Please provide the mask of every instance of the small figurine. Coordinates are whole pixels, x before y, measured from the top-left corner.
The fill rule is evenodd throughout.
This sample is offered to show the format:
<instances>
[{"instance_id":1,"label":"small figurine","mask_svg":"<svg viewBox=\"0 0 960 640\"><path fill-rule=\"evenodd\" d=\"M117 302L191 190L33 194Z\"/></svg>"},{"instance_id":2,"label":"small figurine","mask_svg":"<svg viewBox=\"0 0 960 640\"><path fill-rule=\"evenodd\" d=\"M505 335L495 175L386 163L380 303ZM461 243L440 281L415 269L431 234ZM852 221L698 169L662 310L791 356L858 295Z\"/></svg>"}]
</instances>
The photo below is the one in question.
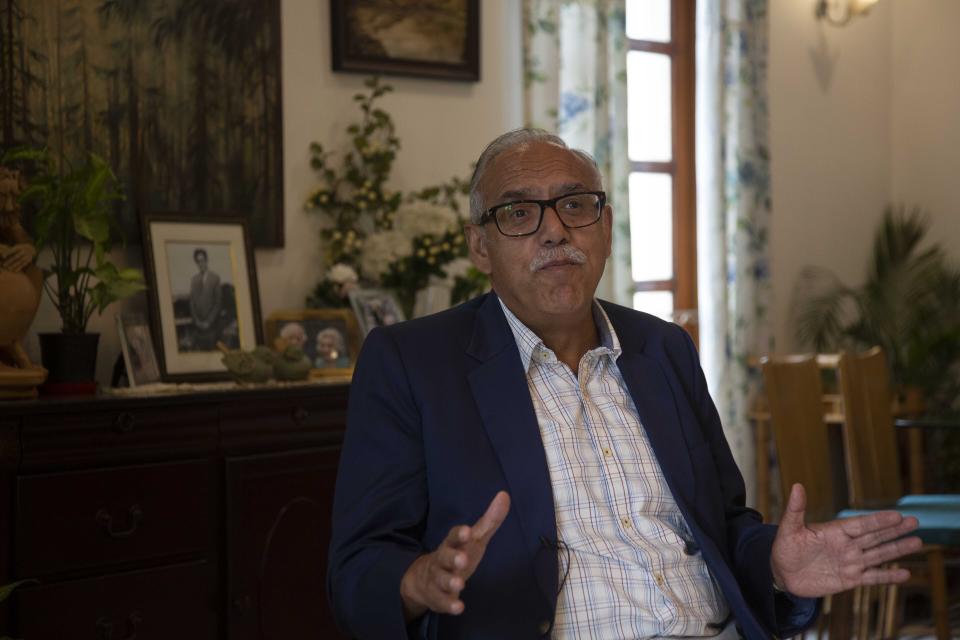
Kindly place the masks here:
<instances>
[{"instance_id":1,"label":"small figurine","mask_svg":"<svg viewBox=\"0 0 960 640\"><path fill-rule=\"evenodd\" d=\"M261 383L269 380L273 372L273 366L256 355L256 350L249 352L245 352L241 350L230 350L223 342L218 342L217 347L223 354L222 361L235 381L242 384L247 383Z\"/></svg>"},{"instance_id":2,"label":"small figurine","mask_svg":"<svg viewBox=\"0 0 960 640\"><path fill-rule=\"evenodd\" d=\"M276 339L274 343L275 351L271 352L274 356L273 370L277 380L286 381L295 381L307 379L312 367L310 360L299 347L288 343L283 337Z\"/></svg>"},{"instance_id":3,"label":"small figurine","mask_svg":"<svg viewBox=\"0 0 960 640\"><path fill-rule=\"evenodd\" d=\"M39 306L43 284L43 272L33 264L36 253L33 243L21 224L21 214L18 198L27 186L20 172L0 166L0 300L4 301L0 308L0 397L32 397L36 395L36 387L45 381L47 373L42 367L31 363L21 343L30 328Z\"/></svg>"}]
</instances>

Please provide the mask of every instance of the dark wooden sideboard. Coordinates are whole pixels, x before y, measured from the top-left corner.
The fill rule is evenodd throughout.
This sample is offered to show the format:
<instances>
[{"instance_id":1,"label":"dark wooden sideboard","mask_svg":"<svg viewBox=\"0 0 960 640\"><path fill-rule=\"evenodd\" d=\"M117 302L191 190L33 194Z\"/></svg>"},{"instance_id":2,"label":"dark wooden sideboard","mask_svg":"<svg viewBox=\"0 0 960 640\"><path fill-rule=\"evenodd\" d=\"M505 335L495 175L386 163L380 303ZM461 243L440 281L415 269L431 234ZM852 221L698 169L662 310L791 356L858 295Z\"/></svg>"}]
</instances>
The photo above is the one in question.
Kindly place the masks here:
<instances>
[{"instance_id":1,"label":"dark wooden sideboard","mask_svg":"<svg viewBox=\"0 0 960 640\"><path fill-rule=\"evenodd\" d=\"M345 423L348 384L336 384L140 397L0 402L0 585L26 578L38 581L21 587L0 608L0 633L26 640L93 639L320 639L341 637L332 622L324 582L334 482Z\"/></svg>"}]
</instances>

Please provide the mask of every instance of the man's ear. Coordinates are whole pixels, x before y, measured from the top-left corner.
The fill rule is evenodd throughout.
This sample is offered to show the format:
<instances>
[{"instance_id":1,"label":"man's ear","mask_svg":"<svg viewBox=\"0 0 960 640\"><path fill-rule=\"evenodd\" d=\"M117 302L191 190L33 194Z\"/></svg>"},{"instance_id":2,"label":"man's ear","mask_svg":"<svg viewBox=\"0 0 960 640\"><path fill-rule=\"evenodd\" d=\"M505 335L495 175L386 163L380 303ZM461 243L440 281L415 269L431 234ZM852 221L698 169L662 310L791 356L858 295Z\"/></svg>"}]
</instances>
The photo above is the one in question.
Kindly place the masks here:
<instances>
[{"instance_id":1,"label":"man's ear","mask_svg":"<svg viewBox=\"0 0 960 640\"><path fill-rule=\"evenodd\" d=\"M470 257L475 266L483 273L488 275L492 272L488 252L487 241L485 230L482 226L473 224L464 224L464 232L468 247Z\"/></svg>"}]
</instances>

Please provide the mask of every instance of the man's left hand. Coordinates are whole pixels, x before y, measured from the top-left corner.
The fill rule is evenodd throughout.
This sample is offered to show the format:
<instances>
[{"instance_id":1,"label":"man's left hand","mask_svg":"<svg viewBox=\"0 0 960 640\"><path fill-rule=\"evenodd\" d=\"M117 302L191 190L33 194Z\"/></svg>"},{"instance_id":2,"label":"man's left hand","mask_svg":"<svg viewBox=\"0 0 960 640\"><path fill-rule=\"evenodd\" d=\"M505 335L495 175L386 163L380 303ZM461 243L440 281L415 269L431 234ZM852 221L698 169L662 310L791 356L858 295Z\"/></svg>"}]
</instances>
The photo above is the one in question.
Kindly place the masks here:
<instances>
[{"instance_id":1,"label":"man's left hand","mask_svg":"<svg viewBox=\"0 0 960 640\"><path fill-rule=\"evenodd\" d=\"M915 517L906 517L895 511L880 511L867 515L814 524L805 524L806 493L802 485L794 483L773 544L770 563L775 582L778 587L798 597L819 597L866 585L905 582L911 574L905 569L880 568L881 564L919 551L923 544L918 537L901 537L917 528L918 523Z\"/></svg>"}]
</instances>

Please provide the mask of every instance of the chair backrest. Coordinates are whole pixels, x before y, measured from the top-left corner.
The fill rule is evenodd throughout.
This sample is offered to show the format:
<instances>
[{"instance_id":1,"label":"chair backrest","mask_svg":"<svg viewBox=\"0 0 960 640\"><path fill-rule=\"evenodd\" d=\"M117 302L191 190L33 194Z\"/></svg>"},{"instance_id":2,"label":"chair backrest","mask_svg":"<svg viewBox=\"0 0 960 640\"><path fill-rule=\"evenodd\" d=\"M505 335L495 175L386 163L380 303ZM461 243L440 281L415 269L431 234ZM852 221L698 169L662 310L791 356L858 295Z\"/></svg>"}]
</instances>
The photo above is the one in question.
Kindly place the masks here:
<instances>
[{"instance_id":1,"label":"chair backrest","mask_svg":"<svg viewBox=\"0 0 960 640\"><path fill-rule=\"evenodd\" d=\"M886 359L882 350L876 347L862 354L842 354L839 365L840 386L843 401L845 462L850 503L853 508L880 508L892 506L903 494L892 409L892 396Z\"/></svg>"},{"instance_id":2,"label":"chair backrest","mask_svg":"<svg viewBox=\"0 0 960 640\"><path fill-rule=\"evenodd\" d=\"M778 458L782 490L785 504L793 483L798 482L804 485L807 495L807 517L809 521L823 521L835 518L837 510L826 424L823 416L822 387L819 368L815 356L805 356L765 358L762 363L765 391L769 405L771 421Z\"/></svg>"}]
</instances>

